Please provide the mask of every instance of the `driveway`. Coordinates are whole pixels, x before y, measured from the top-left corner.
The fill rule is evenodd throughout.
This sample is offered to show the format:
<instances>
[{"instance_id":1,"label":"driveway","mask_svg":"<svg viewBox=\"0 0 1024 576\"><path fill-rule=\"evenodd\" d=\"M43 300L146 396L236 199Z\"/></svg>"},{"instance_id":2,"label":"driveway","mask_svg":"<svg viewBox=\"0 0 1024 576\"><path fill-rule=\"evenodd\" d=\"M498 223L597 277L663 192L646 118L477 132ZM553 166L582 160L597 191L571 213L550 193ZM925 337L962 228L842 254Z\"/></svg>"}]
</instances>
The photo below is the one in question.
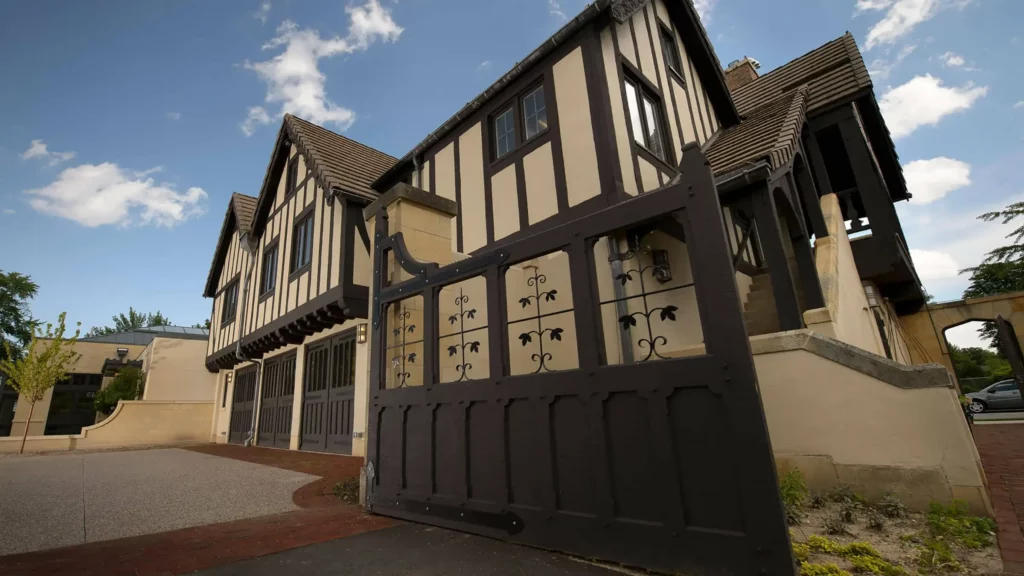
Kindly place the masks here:
<instances>
[{"instance_id":1,"label":"driveway","mask_svg":"<svg viewBox=\"0 0 1024 576\"><path fill-rule=\"evenodd\" d=\"M292 492L318 478L298 472L178 449L156 449L135 451L9 457L0 459L0 554L5 555L122 538L297 510L292 498Z\"/></svg>"},{"instance_id":2,"label":"driveway","mask_svg":"<svg viewBox=\"0 0 1024 576\"><path fill-rule=\"evenodd\" d=\"M396 526L248 560L198 572L202 576L276 576L282 574L293 576L569 576L612 576L623 573L642 574L621 569L612 570L559 554L485 538L417 524L401 524Z\"/></svg>"}]
</instances>

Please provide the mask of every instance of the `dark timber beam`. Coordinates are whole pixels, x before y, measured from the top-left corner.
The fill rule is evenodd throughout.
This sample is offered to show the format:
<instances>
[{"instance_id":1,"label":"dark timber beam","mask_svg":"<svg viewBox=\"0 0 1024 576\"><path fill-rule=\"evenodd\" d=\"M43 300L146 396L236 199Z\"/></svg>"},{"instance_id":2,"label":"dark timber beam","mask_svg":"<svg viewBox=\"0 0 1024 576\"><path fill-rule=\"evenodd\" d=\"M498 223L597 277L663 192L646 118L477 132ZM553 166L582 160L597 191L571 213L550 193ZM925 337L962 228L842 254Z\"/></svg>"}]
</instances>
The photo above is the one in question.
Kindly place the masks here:
<instances>
[{"instance_id":1,"label":"dark timber beam","mask_svg":"<svg viewBox=\"0 0 1024 576\"><path fill-rule=\"evenodd\" d=\"M789 242L790 238L784 238L779 222L777 210L771 189L765 185L758 190L752 200L754 216L756 222L763 255L769 273L781 331L804 328L794 281L788 263L784 242Z\"/></svg>"},{"instance_id":2,"label":"dark timber beam","mask_svg":"<svg viewBox=\"0 0 1024 576\"><path fill-rule=\"evenodd\" d=\"M827 228L821 208L820 195L805 161L795 167L793 177L795 185L802 199L811 230L816 238L828 237ZM827 180L827 173L824 178Z\"/></svg>"}]
</instances>

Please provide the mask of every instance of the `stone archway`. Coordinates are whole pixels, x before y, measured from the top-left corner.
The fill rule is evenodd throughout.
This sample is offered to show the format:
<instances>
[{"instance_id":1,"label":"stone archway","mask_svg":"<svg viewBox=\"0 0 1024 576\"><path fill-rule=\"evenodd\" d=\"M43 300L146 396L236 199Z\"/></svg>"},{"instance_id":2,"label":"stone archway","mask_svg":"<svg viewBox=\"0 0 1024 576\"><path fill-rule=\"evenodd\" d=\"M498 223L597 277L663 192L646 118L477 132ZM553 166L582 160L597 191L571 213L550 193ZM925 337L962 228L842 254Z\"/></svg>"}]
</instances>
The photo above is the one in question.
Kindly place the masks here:
<instances>
[{"instance_id":1,"label":"stone archway","mask_svg":"<svg viewBox=\"0 0 1024 576\"><path fill-rule=\"evenodd\" d=\"M1015 332L1018 344L1024 344L1020 337L1024 334L1024 292L1016 292L1001 295L930 304L917 313L900 317L900 321L909 339L908 346L911 351L911 357L914 364L939 363L945 366L955 377L955 373L944 334L946 330L972 321L994 321L1000 317L1006 320Z\"/></svg>"}]
</instances>

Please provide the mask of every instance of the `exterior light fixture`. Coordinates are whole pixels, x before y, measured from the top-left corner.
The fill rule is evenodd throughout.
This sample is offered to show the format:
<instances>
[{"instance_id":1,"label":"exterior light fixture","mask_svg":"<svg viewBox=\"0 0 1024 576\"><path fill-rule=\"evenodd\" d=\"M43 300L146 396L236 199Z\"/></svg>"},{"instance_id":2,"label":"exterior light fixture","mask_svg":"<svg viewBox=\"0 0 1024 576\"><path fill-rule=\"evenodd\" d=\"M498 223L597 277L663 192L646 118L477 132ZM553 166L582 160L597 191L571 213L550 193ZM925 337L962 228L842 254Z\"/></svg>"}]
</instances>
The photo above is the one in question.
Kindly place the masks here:
<instances>
[{"instance_id":1,"label":"exterior light fixture","mask_svg":"<svg viewBox=\"0 0 1024 576\"><path fill-rule=\"evenodd\" d=\"M658 282L663 284L672 281L672 275L669 258L667 250L660 249L656 249L651 252L654 265L654 276Z\"/></svg>"},{"instance_id":2,"label":"exterior light fixture","mask_svg":"<svg viewBox=\"0 0 1024 576\"><path fill-rule=\"evenodd\" d=\"M365 344L367 341L367 323L362 323L357 326L357 343L361 344Z\"/></svg>"},{"instance_id":3,"label":"exterior light fixture","mask_svg":"<svg viewBox=\"0 0 1024 576\"><path fill-rule=\"evenodd\" d=\"M117 354L118 358L123 359L129 353L129 349L127 348L117 348Z\"/></svg>"}]
</instances>

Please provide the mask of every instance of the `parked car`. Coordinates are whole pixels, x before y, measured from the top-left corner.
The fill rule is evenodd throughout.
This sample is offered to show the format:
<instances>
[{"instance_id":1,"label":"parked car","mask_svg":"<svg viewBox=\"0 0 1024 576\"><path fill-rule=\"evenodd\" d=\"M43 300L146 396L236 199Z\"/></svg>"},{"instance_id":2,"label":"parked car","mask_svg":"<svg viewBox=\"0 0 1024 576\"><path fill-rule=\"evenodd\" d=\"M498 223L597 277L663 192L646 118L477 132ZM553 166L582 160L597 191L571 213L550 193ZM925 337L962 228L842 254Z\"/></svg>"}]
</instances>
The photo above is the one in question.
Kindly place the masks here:
<instances>
[{"instance_id":1,"label":"parked car","mask_svg":"<svg viewBox=\"0 0 1024 576\"><path fill-rule=\"evenodd\" d=\"M1024 409L1024 404L1018 383L1013 379L997 382L977 392L969 393L965 395L971 402L969 408L972 413L979 413L989 410L999 410Z\"/></svg>"}]
</instances>

